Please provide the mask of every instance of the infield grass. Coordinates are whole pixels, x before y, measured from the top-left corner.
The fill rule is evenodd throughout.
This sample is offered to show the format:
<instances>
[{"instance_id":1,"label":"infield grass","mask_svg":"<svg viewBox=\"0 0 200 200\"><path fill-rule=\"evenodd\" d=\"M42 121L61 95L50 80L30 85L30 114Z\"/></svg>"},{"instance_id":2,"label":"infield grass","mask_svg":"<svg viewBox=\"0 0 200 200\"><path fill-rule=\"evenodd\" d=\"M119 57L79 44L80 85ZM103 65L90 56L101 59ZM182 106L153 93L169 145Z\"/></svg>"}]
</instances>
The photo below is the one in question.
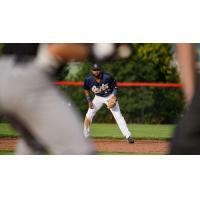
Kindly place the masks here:
<instances>
[{"instance_id":1,"label":"infield grass","mask_svg":"<svg viewBox=\"0 0 200 200\"><path fill-rule=\"evenodd\" d=\"M174 125L157 125L139 124L129 124L128 126L135 139L146 139L165 140L169 140L171 137L174 129ZM91 136L95 138L107 138L120 139L124 138L116 124L93 124L91 130Z\"/></svg>"},{"instance_id":2,"label":"infield grass","mask_svg":"<svg viewBox=\"0 0 200 200\"><path fill-rule=\"evenodd\" d=\"M132 132L135 139L149 139L166 140L170 139L173 132L174 126L175 125L157 125L137 124L129 124L128 126L131 132ZM118 124L108 124L100 123L102 124L93 123L91 129L91 136L94 138L105 138L116 139L120 139L124 138L119 129L117 125ZM10 128L9 124L5 123L0 123L0 137L16 137L17 135L15 131L11 128Z\"/></svg>"}]
</instances>

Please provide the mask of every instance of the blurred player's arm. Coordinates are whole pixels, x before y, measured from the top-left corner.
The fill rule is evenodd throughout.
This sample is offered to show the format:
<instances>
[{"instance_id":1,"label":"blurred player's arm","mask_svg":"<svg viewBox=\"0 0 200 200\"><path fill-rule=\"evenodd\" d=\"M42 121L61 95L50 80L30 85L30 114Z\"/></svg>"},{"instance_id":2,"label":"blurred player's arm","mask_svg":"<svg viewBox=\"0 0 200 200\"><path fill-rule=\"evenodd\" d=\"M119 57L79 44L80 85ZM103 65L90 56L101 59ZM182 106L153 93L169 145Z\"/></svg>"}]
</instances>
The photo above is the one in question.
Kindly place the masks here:
<instances>
[{"instance_id":1,"label":"blurred player's arm","mask_svg":"<svg viewBox=\"0 0 200 200\"><path fill-rule=\"evenodd\" d=\"M48 45L48 49L51 54L55 56L56 59L62 62L65 61L69 61L73 59L74 60L78 61L86 59L89 55L89 46L84 44L79 44L61 43L53 43Z\"/></svg>"},{"instance_id":2,"label":"blurred player's arm","mask_svg":"<svg viewBox=\"0 0 200 200\"><path fill-rule=\"evenodd\" d=\"M51 75L55 75L58 70L62 68L65 64L66 63L70 61L81 61L85 59L89 56L89 45L85 44L79 44L61 43L51 43L47 44L40 44L38 51L37 56L35 60L37 66L42 70L47 73Z\"/></svg>"},{"instance_id":3,"label":"blurred player's arm","mask_svg":"<svg viewBox=\"0 0 200 200\"><path fill-rule=\"evenodd\" d=\"M36 61L37 65L38 66L45 72L52 75L56 73L60 68L64 64L70 61L82 61L86 59L99 60L103 61L107 59L114 53L114 49L115 45L106 43L105 44L99 43L101 44L93 43L89 44L85 43L86 44L80 43L50 43L48 44L41 44L39 48Z\"/></svg>"},{"instance_id":4,"label":"blurred player's arm","mask_svg":"<svg viewBox=\"0 0 200 200\"><path fill-rule=\"evenodd\" d=\"M95 61L103 61L107 59L114 58L118 59L123 58L129 58L132 54L132 48L130 44L125 44L105 43L81 43L78 44L74 43L51 43L53 44L49 44L49 50L58 60L65 61L69 61L72 59L78 61L85 60L83 59L89 58L93 59Z\"/></svg>"},{"instance_id":5,"label":"blurred player's arm","mask_svg":"<svg viewBox=\"0 0 200 200\"><path fill-rule=\"evenodd\" d=\"M181 75L181 80L183 85L183 89L185 97L187 104L191 104L190 103L194 94L195 84L196 79L195 78L195 57L194 50L192 44L185 44L181 43L183 44L177 44L176 47L177 56L180 67Z\"/></svg>"}]
</instances>

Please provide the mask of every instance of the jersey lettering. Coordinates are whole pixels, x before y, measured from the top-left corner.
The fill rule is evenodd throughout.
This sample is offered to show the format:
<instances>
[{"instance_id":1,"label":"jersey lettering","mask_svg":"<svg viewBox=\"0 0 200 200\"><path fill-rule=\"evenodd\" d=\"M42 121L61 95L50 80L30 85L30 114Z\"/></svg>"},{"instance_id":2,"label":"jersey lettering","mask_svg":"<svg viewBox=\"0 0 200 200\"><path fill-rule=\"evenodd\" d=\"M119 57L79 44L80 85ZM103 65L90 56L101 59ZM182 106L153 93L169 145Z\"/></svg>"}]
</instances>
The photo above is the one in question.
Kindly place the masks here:
<instances>
[{"instance_id":1,"label":"jersey lettering","mask_svg":"<svg viewBox=\"0 0 200 200\"><path fill-rule=\"evenodd\" d=\"M99 88L94 85L91 90L92 90L92 92L96 93L94 94L105 92L106 94L106 90L110 89L109 88L108 84L102 84L101 88L100 86Z\"/></svg>"}]
</instances>

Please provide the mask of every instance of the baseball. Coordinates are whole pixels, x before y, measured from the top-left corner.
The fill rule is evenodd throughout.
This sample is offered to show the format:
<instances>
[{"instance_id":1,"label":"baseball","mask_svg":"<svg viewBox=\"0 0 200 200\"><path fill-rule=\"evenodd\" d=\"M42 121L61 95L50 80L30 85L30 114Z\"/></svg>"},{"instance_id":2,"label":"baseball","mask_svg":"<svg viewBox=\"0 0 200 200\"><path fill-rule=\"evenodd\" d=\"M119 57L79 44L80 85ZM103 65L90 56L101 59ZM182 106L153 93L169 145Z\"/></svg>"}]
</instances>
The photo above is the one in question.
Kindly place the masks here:
<instances>
[{"instance_id":1,"label":"baseball","mask_svg":"<svg viewBox=\"0 0 200 200\"><path fill-rule=\"evenodd\" d=\"M112 55L114 53L115 49L115 45L111 43L96 43L95 45L94 43L93 50L93 51L96 57L100 60L101 60Z\"/></svg>"}]
</instances>

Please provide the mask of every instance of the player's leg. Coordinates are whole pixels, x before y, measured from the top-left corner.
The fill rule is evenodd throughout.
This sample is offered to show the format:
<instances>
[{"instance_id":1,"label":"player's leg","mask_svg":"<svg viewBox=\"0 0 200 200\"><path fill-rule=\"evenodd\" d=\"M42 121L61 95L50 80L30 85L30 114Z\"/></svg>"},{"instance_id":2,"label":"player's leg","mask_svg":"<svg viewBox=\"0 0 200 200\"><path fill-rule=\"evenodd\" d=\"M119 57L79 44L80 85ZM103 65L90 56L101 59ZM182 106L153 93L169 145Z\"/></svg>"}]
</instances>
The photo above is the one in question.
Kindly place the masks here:
<instances>
[{"instance_id":1,"label":"player's leg","mask_svg":"<svg viewBox=\"0 0 200 200\"><path fill-rule=\"evenodd\" d=\"M18 141L16 147L16 154L19 155L32 155L37 154L34 152L36 151L32 149L26 142L23 138L22 138L18 139Z\"/></svg>"},{"instance_id":2,"label":"player's leg","mask_svg":"<svg viewBox=\"0 0 200 200\"><path fill-rule=\"evenodd\" d=\"M88 154L93 152L93 149L89 143L89 141L86 141L82 135L81 121L73 107L68 106L66 99L51 82L46 74L41 73L38 69L30 66L25 68L15 65L10 72L4 83L6 89L6 93L4 93L4 107L8 113L11 112L29 131L34 137L34 139L44 146L47 150L49 152L53 154ZM27 139L25 138L28 145Z\"/></svg>"},{"instance_id":3,"label":"player's leg","mask_svg":"<svg viewBox=\"0 0 200 200\"><path fill-rule=\"evenodd\" d=\"M99 97L97 96L96 95L92 102L94 107L93 109L89 108L86 114L84 122L84 126L83 133L86 138L88 138L90 135L90 129L92 122L93 118L98 110L102 107L103 103Z\"/></svg>"},{"instance_id":4,"label":"player's leg","mask_svg":"<svg viewBox=\"0 0 200 200\"><path fill-rule=\"evenodd\" d=\"M81 133L81 121L77 114L72 106L68 106L64 98L59 92L52 87L48 92L47 90L42 92L43 94L37 96L37 105L35 105L35 110L30 113L27 113L27 118L23 119L30 128L34 134L36 139L39 141L47 148L48 152L55 154L87 154L92 153L92 149L88 143L84 138Z\"/></svg>"},{"instance_id":5,"label":"player's leg","mask_svg":"<svg viewBox=\"0 0 200 200\"><path fill-rule=\"evenodd\" d=\"M114 117L122 133L128 140L129 143L133 143L134 141L132 137L131 133L128 128L127 124L124 118L121 113L119 105L119 103L117 102L115 107L111 108L110 110Z\"/></svg>"},{"instance_id":6,"label":"player's leg","mask_svg":"<svg viewBox=\"0 0 200 200\"><path fill-rule=\"evenodd\" d=\"M47 149L40 141L36 139L29 129L25 126L25 123L20 122L18 118L11 115L7 114L8 119L11 125L17 132L21 134L17 144L16 150L16 154L22 155L27 154L27 155L29 154L33 155L34 154L47 154L49 153Z\"/></svg>"},{"instance_id":7,"label":"player's leg","mask_svg":"<svg viewBox=\"0 0 200 200\"><path fill-rule=\"evenodd\" d=\"M23 133L28 132L26 128L24 128L22 124L16 121L18 120L14 118L14 117L9 114L8 114L6 106L7 107L11 107L10 102L7 98L8 90L12 90L12 88L9 88L9 85L7 85L7 81L6 81L9 77L11 73L11 66L13 66L13 60L11 56L3 56L5 57L1 57L0 62L1 73L0 74L0 111L4 114L11 124L12 127L17 130L18 133ZM35 154L35 153L34 149L31 148L22 137L22 134L19 140L18 138L18 140L16 150L16 154L23 154L21 155L28 154ZM9 113L11 113L11 110L9 110ZM6 91L5 89L6 87Z\"/></svg>"}]
</instances>

